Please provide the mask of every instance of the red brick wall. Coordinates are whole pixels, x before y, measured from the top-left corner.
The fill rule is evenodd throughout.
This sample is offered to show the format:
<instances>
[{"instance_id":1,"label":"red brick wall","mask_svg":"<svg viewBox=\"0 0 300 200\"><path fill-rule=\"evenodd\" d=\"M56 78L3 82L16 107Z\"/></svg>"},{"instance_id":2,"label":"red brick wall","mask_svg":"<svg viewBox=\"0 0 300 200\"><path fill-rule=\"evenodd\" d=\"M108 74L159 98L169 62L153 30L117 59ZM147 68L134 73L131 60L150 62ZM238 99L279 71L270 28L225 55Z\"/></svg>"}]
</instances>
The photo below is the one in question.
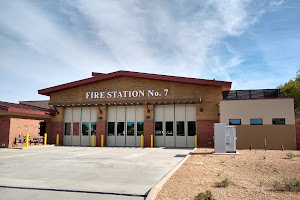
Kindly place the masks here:
<instances>
[{"instance_id":1,"label":"red brick wall","mask_svg":"<svg viewBox=\"0 0 300 200\"><path fill-rule=\"evenodd\" d=\"M48 142L46 143L51 144L56 144L57 133L58 135L59 133L59 145L62 145L63 143L63 122L57 122L54 121L50 122L50 134L48 136Z\"/></svg>"},{"instance_id":2,"label":"red brick wall","mask_svg":"<svg viewBox=\"0 0 300 200\"><path fill-rule=\"evenodd\" d=\"M296 138L297 150L300 150L300 120L296 120L295 122L296 132Z\"/></svg>"},{"instance_id":3,"label":"red brick wall","mask_svg":"<svg viewBox=\"0 0 300 200\"><path fill-rule=\"evenodd\" d=\"M31 138L39 136L40 129L39 131L39 129L40 125L39 125L42 120L30 119L14 118L10 118L10 123L9 142L9 147L15 147L16 145L14 144L16 136L17 138L21 132L22 137L28 133ZM24 142L17 145L18 146L25 146L25 144ZM30 144L29 142L29 145L33 145L35 144Z\"/></svg>"},{"instance_id":4,"label":"red brick wall","mask_svg":"<svg viewBox=\"0 0 300 200\"><path fill-rule=\"evenodd\" d=\"M150 120L152 121L144 121L144 147L151 147L151 135L155 134L154 133L154 121Z\"/></svg>"},{"instance_id":5,"label":"red brick wall","mask_svg":"<svg viewBox=\"0 0 300 200\"><path fill-rule=\"evenodd\" d=\"M217 120L197 120L197 139L198 147L209 147L213 148L214 146L214 140L213 138L214 134L214 123L219 123L219 121Z\"/></svg>"},{"instance_id":6,"label":"red brick wall","mask_svg":"<svg viewBox=\"0 0 300 200\"><path fill-rule=\"evenodd\" d=\"M10 121L10 117L8 116L0 116L0 148L8 148L9 142L9 137Z\"/></svg>"},{"instance_id":7,"label":"red brick wall","mask_svg":"<svg viewBox=\"0 0 300 200\"><path fill-rule=\"evenodd\" d=\"M106 121L97 121L96 124L96 146L100 147L101 145L101 135L104 135L104 146L106 146L106 123L107 125Z\"/></svg>"}]
</instances>

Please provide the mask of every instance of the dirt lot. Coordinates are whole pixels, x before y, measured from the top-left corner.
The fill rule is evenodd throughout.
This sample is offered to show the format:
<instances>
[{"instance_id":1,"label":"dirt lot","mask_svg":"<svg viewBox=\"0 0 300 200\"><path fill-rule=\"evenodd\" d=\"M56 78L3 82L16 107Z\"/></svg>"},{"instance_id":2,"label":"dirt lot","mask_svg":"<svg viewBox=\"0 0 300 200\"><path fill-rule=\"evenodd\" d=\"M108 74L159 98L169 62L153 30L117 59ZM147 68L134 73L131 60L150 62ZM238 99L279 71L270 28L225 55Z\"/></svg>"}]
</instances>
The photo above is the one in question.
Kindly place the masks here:
<instances>
[{"instance_id":1,"label":"dirt lot","mask_svg":"<svg viewBox=\"0 0 300 200\"><path fill-rule=\"evenodd\" d=\"M242 155L212 155L213 149L197 149L180 168L166 183L158 194L156 200L175 199L194 199L199 192L204 192L207 190L211 190L214 198L217 200L264 199L292 199L290 200L300 199L300 193L296 193L285 191L275 191L273 186L275 181L283 182L283 178L295 178L300 179L300 151L292 151L297 156L289 160L286 154L291 151L270 150L238 150ZM229 178L231 183L225 188L219 186L220 182L226 178Z\"/></svg>"}]
</instances>

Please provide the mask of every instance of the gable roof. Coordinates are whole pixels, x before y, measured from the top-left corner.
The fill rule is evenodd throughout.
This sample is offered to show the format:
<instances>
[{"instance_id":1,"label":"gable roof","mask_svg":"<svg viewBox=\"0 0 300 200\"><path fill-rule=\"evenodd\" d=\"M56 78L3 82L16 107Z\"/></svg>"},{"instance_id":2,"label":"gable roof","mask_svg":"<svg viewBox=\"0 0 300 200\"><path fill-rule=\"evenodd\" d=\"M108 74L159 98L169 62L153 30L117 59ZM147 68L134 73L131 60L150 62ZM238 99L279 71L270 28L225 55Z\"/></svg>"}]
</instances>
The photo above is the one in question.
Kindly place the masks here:
<instances>
[{"instance_id":1,"label":"gable roof","mask_svg":"<svg viewBox=\"0 0 300 200\"><path fill-rule=\"evenodd\" d=\"M48 109L34 106L21 104L17 104L13 103L0 101L0 110L9 111L7 112L24 113L28 114L45 115L53 115L55 114L55 110Z\"/></svg>"},{"instance_id":2,"label":"gable roof","mask_svg":"<svg viewBox=\"0 0 300 200\"><path fill-rule=\"evenodd\" d=\"M110 79L121 77L123 76L140 78L147 79L166 81L185 83L213 86L224 87L231 87L231 82L220 81L204 79L191 78L174 76L164 75L146 73L127 71L120 70L115 72L105 74L103 73L98 73L94 72L92 73L92 77L85 79L80 80L59 85L39 90L38 91L39 94L45 95L49 96L51 93L60 91L76 87L93 83Z\"/></svg>"}]
</instances>

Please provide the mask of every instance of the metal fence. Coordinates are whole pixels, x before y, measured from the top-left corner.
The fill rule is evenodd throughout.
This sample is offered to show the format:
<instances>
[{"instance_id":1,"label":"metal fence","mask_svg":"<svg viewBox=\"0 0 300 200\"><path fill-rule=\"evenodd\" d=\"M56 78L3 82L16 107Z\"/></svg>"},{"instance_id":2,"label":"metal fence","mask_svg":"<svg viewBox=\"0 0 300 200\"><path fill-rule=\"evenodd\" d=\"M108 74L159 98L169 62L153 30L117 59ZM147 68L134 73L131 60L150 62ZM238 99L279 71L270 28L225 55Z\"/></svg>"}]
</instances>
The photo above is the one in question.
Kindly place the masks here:
<instances>
[{"instance_id":1,"label":"metal fence","mask_svg":"<svg viewBox=\"0 0 300 200\"><path fill-rule=\"evenodd\" d=\"M278 89L261 89L257 90L238 90L224 91L222 92L223 96L223 99L245 99L264 98L276 98L280 97L280 90Z\"/></svg>"}]
</instances>

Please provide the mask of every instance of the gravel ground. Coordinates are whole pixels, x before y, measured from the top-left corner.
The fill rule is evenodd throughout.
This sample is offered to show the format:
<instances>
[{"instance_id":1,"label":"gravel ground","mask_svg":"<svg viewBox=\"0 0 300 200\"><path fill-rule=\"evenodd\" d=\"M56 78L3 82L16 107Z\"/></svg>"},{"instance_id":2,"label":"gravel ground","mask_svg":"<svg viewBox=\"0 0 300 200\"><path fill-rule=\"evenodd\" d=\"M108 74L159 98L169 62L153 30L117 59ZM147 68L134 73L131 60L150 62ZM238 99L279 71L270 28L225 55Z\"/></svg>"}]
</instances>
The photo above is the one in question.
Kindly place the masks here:
<instances>
[{"instance_id":1,"label":"gravel ground","mask_svg":"<svg viewBox=\"0 0 300 200\"><path fill-rule=\"evenodd\" d=\"M155 200L178 199L194 199L197 194L211 189L214 199L219 200L264 199L268 200L273 199L288 199L293 200L300 199L300 193L296 193L285 191L275 191L273 185L275 180L282 182L284 177L289 178L295 178L300 179L300 151L292 151L297 156L292 159L288 159L286 153L291 151L270 150L239 150L240 155L212 155L213 149L197 149L181 167L166 183L158 194ZM229 178L231 182L228 187L224 188L219 186L220 182L226 178Z\"/></svg>"}]
</instances>

